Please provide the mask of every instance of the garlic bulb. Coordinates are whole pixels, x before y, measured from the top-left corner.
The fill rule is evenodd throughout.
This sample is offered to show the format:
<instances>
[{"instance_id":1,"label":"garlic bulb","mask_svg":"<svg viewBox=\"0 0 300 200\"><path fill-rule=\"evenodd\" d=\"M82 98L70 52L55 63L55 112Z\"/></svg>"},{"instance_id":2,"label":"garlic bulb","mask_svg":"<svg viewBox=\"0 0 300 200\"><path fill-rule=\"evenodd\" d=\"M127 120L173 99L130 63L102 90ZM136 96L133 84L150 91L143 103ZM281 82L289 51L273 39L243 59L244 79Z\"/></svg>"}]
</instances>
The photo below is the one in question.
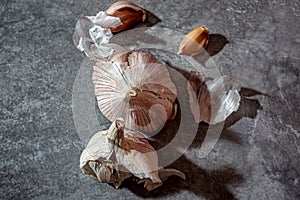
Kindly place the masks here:
<instances>
[{"instance_id":1,"label":"garlic bulb","mask_svg":"<svg viewBox=\"0 0 300 200\"><path fill-rule=\"evenodd\" d=\"M193 114L196 122L198 123L202 121L206 122L210 124L216 124L223 121L231 114L236 111L239 107L241 98L240 99L239 91L241 87L238 81L231 77L227 76L223 76L216 79L210 80L205 81L205 77L198 72L192 71L189 78L189 85L187 89L190 97L190 107Z\"/></svg>"},{"instance_id":2,"label":"garlic bulb","mask_svg":"<svg viewBox=\"0 0 300 200\"><path fill-rule=\"evenodd\" d=\"M138 183L144 183L144 187L149 191L161 186L166 179L170 176L175 175L185 179L185 175L181 172L175 169L169 169L159 168L157 154L155 150L144 136L137 132L124 129L125 120L119 118L114 121L108 130L97 133L91 138L87 146L82 153L80 160L80 168L87 174L103 183L113 183L118 188L126 178L133 176L138 180Z\"/></svg>"},{"instance_id":3,"label":"garlic bulb","mask_svg":"<svg viewBox=\"0 0 300 200\"><path fill-rule=\"evenodd\" d=\"M170 77L169 73L166 67L160 63L158 61L152 54L142 51L114 55L109 61L100 60L94 65L93 79L93 83L95 87L95 92L99 108L105 117L113 122L116 118L121 117L125 120L125 125L128 129L141 131L145 133L152 133L160 130L168 119L172 118L176 112L176 106L173 105L176 98L176 88Z\"/></svg>"},{"instance_id":4,"label":"garlic bulb","mask_svg":"<svg viewBox=\"0 0 300 200\"><path fill-rule=\"evenodd\" d=\"M208 29L204 26L200 26L189 33L187 34L180 44L178 54L183 55L192 56L200 53L204 50L206 46L208 41L209 33Z\"/></svg>"}]
</instances>

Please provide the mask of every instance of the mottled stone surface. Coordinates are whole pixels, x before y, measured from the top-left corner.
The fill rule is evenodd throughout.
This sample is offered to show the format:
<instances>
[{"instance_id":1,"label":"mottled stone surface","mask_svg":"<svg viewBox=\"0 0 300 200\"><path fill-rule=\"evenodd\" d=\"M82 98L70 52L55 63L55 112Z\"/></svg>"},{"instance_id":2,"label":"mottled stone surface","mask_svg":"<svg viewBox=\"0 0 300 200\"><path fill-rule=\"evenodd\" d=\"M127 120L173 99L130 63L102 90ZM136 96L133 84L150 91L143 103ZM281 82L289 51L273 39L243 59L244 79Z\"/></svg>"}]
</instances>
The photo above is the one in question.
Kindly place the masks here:
<instances>
[{"instance_id":1,"label":"mottled stone surface","mask_svg":"<svg viewBox=\"0 0 300 200\"><path fill-rule=\"evenodd\" d=\"M77 19L82 15L91 15L108 7L113 2L106 0L87 0L83 1L65 0L1 0L0 5L0 107L1 152L0 173L0 199L141 199L145 197L154 199L300 199L300 131L299 117L300 107L299 100L300 32L300 3L296 0L268 0L264 1L252 0L239 1L235 0L222 1L184 0L163 1L155 0L138 0L134 1L157 15L162 21L159 26L173 29L186 33L200 25L206 25L211 32L225 36L230 42L213 58L222 74L230 75L240 80L243 87L250 88L269 95L244 97L240 110L229 119L219 141L206 158L199 159L198 152L200 138L195 138L194 143L185 155L174 163L175 167L187 174L187 181L176 178L169 179L162 188L149 193L140 186L127 181L122 189L116 190L112 186L95 181L83 174L79 168L79 157L84 145L76 131L72 116L72 91L76 75L84 56L74 46L71 39Z\"/></svg>"}]
</instances>

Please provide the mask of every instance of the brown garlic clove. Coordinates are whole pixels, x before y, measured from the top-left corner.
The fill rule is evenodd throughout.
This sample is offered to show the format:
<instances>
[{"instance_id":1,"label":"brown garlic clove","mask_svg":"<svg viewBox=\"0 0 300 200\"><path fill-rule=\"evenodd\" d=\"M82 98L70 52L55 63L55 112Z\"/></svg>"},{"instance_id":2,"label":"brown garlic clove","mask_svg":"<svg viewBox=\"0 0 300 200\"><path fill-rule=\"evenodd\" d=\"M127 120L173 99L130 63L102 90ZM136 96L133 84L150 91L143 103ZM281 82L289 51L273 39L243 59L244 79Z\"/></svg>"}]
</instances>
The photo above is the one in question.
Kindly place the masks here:
<instances>
[{"instance_id":1,"label":"brown garlic clove","mask_svg":"<svg viewBox=\"0 0 300 200\"><path fill-rule=\"evenodd\" d=\"M118 17L119 17L122 23L123 24L115 28L111 28L112 33L117 33L122 31L127 30L140 23L144 22L147 16L147 11L136 5L135 4L128 1L119 1L111 5L109 9L107 9L106 13L111 16Z\"/></svg>"},{"instance_id":2,"label":"brown garlic clove","mask_svg":"<svg viewBox=\"0 0 300 200\"><path fill-rule=\"evenodd\" d=\"M127 30L140 23L143 22L143 12L141 11L136 11L130 8L124 8L115 12L112 16L119 17L122 23L123 24L115 28L111 28L111 30L113 33L117 33L122 31Z\"/></svg>"},{"instance_id":3,"label":"brown garlic clove","mask_svg":"<svg viewBox=\"0 0 300 200\"><path fill-rule=\"evenodd\" d=\"M137 5L129 1L124 0L120 0L122 1L119 1L113 4L106 10L107 14L111 15L116 11L123 8L130 8L137 11L140 10L144 12L145 14L145 10ZM145 18L144 19L145 21Z\"/></svg>"},{"instance_id":4,"label":"brown garlic clove","mask_svg":"<svg viewBox=\"0 0 300 200\"><path fill-rule=\"evenodd\" d=\"M180 44L178 54L183 55L192 56L201 53L205 48L207 44L209 35L209 32L206 26L200 26L189 33L187 34Z\"/></svg>"}]
</instances>

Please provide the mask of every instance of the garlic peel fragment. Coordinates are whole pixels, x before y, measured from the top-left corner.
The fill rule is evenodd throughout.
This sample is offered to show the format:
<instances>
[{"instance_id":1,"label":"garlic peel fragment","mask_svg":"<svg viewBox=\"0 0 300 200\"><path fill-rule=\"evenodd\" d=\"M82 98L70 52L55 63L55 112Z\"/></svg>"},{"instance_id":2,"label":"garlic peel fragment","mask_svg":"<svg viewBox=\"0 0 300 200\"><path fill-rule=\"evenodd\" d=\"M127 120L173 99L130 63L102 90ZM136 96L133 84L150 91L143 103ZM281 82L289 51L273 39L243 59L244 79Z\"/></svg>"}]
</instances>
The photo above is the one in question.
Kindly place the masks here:
<instances>
[{"instance_id":1,"label":"garlic peel fragment","mask_svg":"<svg viewBox=\"0 0 300 200\"><path fill-rule=\"evenodd\" d=\"M119 26L110 30L114 33L118 33L132 28L141 27L149 27L153 26L161 21L159 18L152 13L131 2L127 1L118 1L110 6L106 11L107 14L112 16L119 17L123 24Z\"/></svg>"},{"instance_id":2,"label":"garlic peel fragment","mask_svg":"<svg viewBox=\"0 0 300 200\"><path fill-rule=\"evenodd\" d=\"M92 59L98 59L107 58L115 52L114 47L109 44L110 40L113 35L110 29L112 27L116 27L122 25L122 23L118 17L109 16L104 13L106 12L101 11L95 16L84 16L79 19L76 24L75 31L73 35L73 41L75 45L79 50L83 52Z\"/></svg>"},{"instance_id":3,"label":"garlic peel fragment","mask_svg":"<svg viewBox=\"0 0 300 200\"><path fill-rule=\"evenodd\" d=\"M234 112L239 108L241 98L239 94L239 91L241 87L239 82L235 79L231 77L227 76L222 76L218 78L211 80L205 81L205 77L197 72L193 71L190 74L189 82L187 90L190 97L190 107L195 119L197 123L203 121L210 124L216 124L220 122L225 121L228 116Z\"/></svg>"},{"instance_id":4,"label":"garlic peel fragment","mask_svg":"<svg viewBox=\"0 0 300 200\"><path fill-rule=\"evenodd\" d=\"M239 92L241 88L239 81L229 76L225 75L215 80L209 81L207 83L208 89L210 93L212 102L212 111L211 124L216 124L220 122L225 121L227 117L234 112L238 110L240 103L241 98Z\"/></svg>"},{"instance_id":5,"label":"garlic peel fragment","mask_svg":"<svg viewBox=\"0 0 300 200\"><path fill-rule=\"evenodd\" d=\"M100 26L104 28L115 28L121 25L122 25L122 23L119 17L116 17L108 15L103 11L101 11L97 13L96 16L87 16L87 18L91 20L94 24Z\"/></svg>"}]
</instances>

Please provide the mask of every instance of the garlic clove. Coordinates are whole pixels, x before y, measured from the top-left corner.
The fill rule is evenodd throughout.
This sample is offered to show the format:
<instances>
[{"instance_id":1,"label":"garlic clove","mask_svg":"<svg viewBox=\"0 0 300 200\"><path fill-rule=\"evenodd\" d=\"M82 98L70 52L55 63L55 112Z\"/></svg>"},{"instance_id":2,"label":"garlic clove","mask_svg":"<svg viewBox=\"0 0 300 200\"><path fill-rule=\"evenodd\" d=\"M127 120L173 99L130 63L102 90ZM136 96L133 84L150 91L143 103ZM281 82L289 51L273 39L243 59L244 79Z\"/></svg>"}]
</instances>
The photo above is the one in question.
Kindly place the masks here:
<instances>
[{"instance_id":1,"label":"garlic clove","mask_svg":"<svg viewBox=\"0 0 300 200\"><path fill-rule=\"evenodd\" d=\"M136 11L143 11L143 13L147 13L146 12L144 9L129 1L121 0L123 1L119 1L111 5L106 11L107 14L112 15L117 11L124 8L130 8ZM143 22L145 20L146 16L144 16L143 18Z\"/></svg>"},{"instance_id":2,"label":"garlic clove","mask_svg":"<svg viewBox=\"0 0 300 200\"><path fill-rule=\"evenodd\" d=\"M133 175L139 179L137 183L144 183L144 187L149 191L161 186L165 180L166 180L171 176L177 176L185 180L185 174L178 170L174 169L166 169L158 167L158 158L156 150L150 145L148 141L143 135L138 132L125 129L124 134L124 142L123 146L125 151L122 157L121 156L122 160L118 160L119 165L120 164L130 171Z\"/></svg>"},{"instance_id":3,"label":"garlic clove","mask_svg":"<svg viewBox=\"0 0 300 200\"><path fill-rule=\"evenodd\" d=\"M156 150L151 146L146 138L141 134L135 131L132 131L127 129L124 133L124 138L123 142L124 151L119 152L123 154L122 156L118 155L117 156L118 163L124 167L136 177L140 179L149 178L152 183L160 183L161 181L158 175L159 166L158 165L158 158Z\"/></svg>"},{"instance_id":4,"label":"garlic clove","mask_svg":"<svg viewBox=\"0 0 300 200\"><path fill-rule=\"evenodd\" d=\"M118 1L110 6L106 11L108 15L120 18L120 19L123 24L115 28L110 29L114 33L116 33L127 30L131 28L138 27L149 27L153 26L161 21L157 16L147 10L142 8L131 2L127 1Z\"/></svg>"},{"instance_id":5,"label":"garlic clove","mask_svg":"<svg viewBox=\"0 0 300 200\"><path fill-rule=\"evenodd\" d=\"M143 22L143 17L144 15L142 11L136 11L130 8L122 8L122 9L115 11L112 15L112 16L117 17L119 17L122 23L123 24L115 28L111 28L112 33L117 33L122 31L127 30L138 24Z\"/></svg>"},{"instance_id":6,"label":"garlic clove","mask_svg":"<svg viewBox=\"0 0 300 200\"><path fill-rule=\"evenodd\" d=\"M111 28L112 33L117 33L122 31L127 30L140 23L144 22L147 16L147 11L138 6L131 2L127 1L119 1L109 6L111 7L107 9L106 13L111 16L120 18L122 25L121 25L117 27Z\"/></svg>"},{"instance_id":7,"label":"garlic clove","mask_svg":"<svg viewBox=\"0 0 300 200\"><path fill-rule=\"evenodd\" d=\"M183 55L192 56L200 53L204 50L206 46L208 41L209 33L208 29L204 26L200 26L189 33L187 34L180 44L178 54Z\"/></svg>"}]
</instances>

